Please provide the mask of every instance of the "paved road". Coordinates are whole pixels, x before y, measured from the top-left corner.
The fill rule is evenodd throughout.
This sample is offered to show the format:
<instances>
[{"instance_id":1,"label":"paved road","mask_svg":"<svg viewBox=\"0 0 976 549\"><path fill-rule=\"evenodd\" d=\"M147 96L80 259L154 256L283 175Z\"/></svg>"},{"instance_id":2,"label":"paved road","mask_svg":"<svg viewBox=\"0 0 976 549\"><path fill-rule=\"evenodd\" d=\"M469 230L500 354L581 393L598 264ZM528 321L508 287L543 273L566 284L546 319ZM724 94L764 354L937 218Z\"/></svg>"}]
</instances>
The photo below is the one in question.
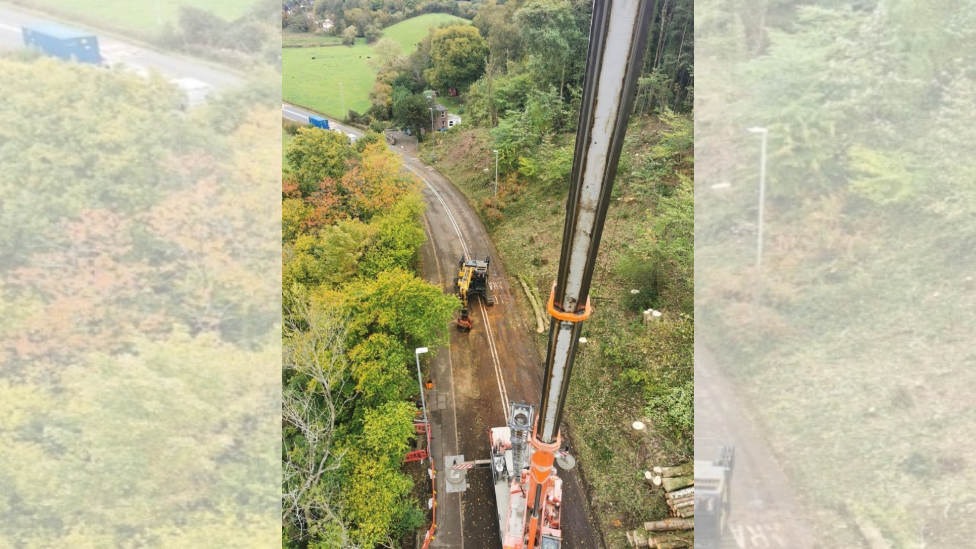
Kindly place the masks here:
<instances>
[{"instance_id":1,"label":"paved road","mask_svg":"<svg viewBox=\"0 0 976 549\"><path fill-rule=\"evenodd\" d=\"M495 505L489 472L485 470L470 471L467 475L468 489L462 494L447 492L443 457L447 455L462 455L468 460L488 458L486 429L507 423L507 406L510 401L536 404L540 400L544 362L533 343L534 325L529 325L514 301L519 298L510 285L504 268L485 228L464 197L450 181L409 153L393 148L403 158L405 166L424 181L424 193L428 206L425 222L429 239L422 250L425 275L428 282L440 286L445 293L452 292L460 258L463 253L491 256L490 282L496 301L495 306L485 307L478 298L470 307L475 326L469 334L452 329L450 349L440 349L430 362L431 376L436 384L427 397L432 427L432 456L434 464L441 473L437 478L438 507L437 512L438 531L432 544L436 548L498 549L500 545ZM564 480L563 549L596 549L602 545L592 521L583 491L575 472L560 472ZM283 103L282 117L305 123L310 113L306 110ZM330 121L330 126L361 137L362 132Z\"/></svg>"},{"instance_id":2,"label":"paved road","mask_svg":"<svg viewBox=\"0 0 976 549\"><path fill-rule=\"evenodd\" d=\"M537 403L541 395L543 361L532 341L534 325L529 325L514 302L517 298L486 230L461 193L445 178L410 155L403 154L405 165L425 180L425 195L430 206L426 216L430 238L424 257L429 281L431 272L439 273L439 282L445 292L453 291L452 284L458 270L457 263L463 252L494 257L490 269L491 283L497 304L488 308L477 299L470 308L476 325L470 333L452 332L447 368L439 368L434 375L446 374L444 379L436 379L431 401L439 400L449 406L455 404L453 412L445 409L442 423L434 427L435 436L440 429L441 454L462 455L468 460L488 458L486 429L506 423L508 401ZM500 545L494 499L489 471L476 470L468 473L468 488L463 496L449 495L438 510L447 518L457 512L461 519L457 534L449 530L439 518L442 529L433 546L497 549ZM601 546L593 525L584 494L575 472L560 472L564 480L564 549L593 549ZM444 462L437 455L438 441L434 441L436 465ZM455 512L452 504L459 499L462 507ZM437 494L447 494L442 484Z\"/></svg>"},{"instance_id":3,"label":"paved road","mask_svg":"<svg viewBox=\"0 0 976 549\"><path fill-rule=\"evenodd\" d=\"M157 51L141 46L134 45L99 31L92 31L98 36L102 55L109 63L124 63L129 66L156 70L168 77L193 78L208 84L216 90L229 89L240 85L245 81L242 77L228 70L200 61ZM0 48L9 49L23 47L21 27L27 24L42 22L61 22L51 17L38 15L23 11L16 7L0 4ZM87 30L82 26L69 22L62 22L71 26Z\"/></svg>"},{"instance_id":4,"label":"paved road","mask_svg":"<svg viewBox=\"0 0 976 549\"><path fill-rule=\"evenodd\" d=\"M723 540L722 549L815 549L818 545L801 510L790 490L788 480L774 459L768 446L760 435L746 410L737 399L713 354L700 343L695 344L695 437L696 459L711 459L715 447L722 442L735 445L735 466L733 471L730 534Z\"/></svg>"}]
</instances>

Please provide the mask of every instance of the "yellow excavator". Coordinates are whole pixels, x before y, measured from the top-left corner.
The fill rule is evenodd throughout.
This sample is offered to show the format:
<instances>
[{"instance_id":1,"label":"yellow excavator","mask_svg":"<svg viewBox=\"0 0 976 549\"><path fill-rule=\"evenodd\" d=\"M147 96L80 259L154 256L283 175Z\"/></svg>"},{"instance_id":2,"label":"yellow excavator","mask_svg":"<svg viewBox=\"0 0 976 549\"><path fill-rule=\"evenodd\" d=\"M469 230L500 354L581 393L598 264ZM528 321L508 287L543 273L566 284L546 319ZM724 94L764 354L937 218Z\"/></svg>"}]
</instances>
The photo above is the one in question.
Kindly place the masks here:
<instances>
[{"instance_id":1,"label":"yellow excavator","mask_svg":"<svg viewBox=\"0 0 976 549\"><path fill-rule=\"evenodd\" d=\"M473 322L469 316L469 299L475 295L480 295L487 306L493 305L495 301L489 285L489 277L488 270L490 262L490 256L485 256L484 260L480 260L475 257L468 257L466 253L459 259L459 274L455 281L455 294L460 298L462 305L461 315L457 323L458 329L464 332L469 332L473 326Z\"/></svg>"}]
</instances>

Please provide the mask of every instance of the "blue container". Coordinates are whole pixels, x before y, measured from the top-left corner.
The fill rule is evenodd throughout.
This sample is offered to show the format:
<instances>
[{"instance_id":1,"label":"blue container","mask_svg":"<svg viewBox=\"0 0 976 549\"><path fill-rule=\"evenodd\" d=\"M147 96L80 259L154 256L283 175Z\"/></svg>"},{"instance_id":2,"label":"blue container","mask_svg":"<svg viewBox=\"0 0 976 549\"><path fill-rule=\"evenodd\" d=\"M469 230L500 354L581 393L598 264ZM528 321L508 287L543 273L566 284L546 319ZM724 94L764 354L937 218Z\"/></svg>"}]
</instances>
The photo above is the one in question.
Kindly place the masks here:
<instances>
[{"instance_id":1,"label":"blue container","mask_svg":"<svg viewBox=\"0 0 976 549\"><path fill-rule=\"evenodd\" d=\"M97 37L89 32L53 24L37 24L23 27L22 31L25 45L39 50L45 54L66 60L94 64L102 63Z\"/></svg>"},{"instance_id":2,"label":"blue container","mask_svg":"<svg viewBox=\"0 0 976 549\"><path fill-rule=\"evenodd\" d=\"M316 116L312 115L314 116L309 116L309 121L312 126L328 130L330 129L328 120L320 116Z\"/></svg>"}]
</instances>

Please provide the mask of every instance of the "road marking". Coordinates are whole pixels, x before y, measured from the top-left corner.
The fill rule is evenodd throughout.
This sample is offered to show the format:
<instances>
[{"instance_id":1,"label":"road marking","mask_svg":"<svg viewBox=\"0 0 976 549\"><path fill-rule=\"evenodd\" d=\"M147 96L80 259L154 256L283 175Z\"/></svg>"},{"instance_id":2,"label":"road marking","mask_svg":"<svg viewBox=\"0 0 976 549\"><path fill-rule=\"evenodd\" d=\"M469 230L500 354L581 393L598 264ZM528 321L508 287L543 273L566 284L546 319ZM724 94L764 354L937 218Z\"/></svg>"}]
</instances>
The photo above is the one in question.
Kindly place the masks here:
<instances>
[{"instance_id":1,"label":"road marking","mask_svg":"<svg viewBox=\"0 0 976 549\"><path fill-rule=\"evenodd\" d=\"M19 28L4 24L0 23L0 29L2 29L7 30L11 32L20 33L21 29Z\"/></svg>"},{"instance_id":2,"label":"road marking","mask_svg":"<svg viewBox=\"0 0 976 549\"><path fill-rule=\"evenodd\" d=\"M509 401L506 389L502 380L502 374L500 366L500 361L494 340L493 334L486 310L486 306L483 302L479 308L486 327L487 327L489 345L497 378L499 382L499 389L502 399L502 408L506 418L508 417L510 412L509 407Z\"/></svg>"},{"instance_id":3,"label":"road marking","mask_svg":"<svg viewBox=\"0 0 976 549\"><path fill-rule=\"evenodd\" d=\"M508 418L509 408L509 403L507 395L507 389L505 385L495 344L493 334L487 315L482 305L481 312L487 329L490 352L496 377L503 412ZM469 255L469 252L458 224L450 209L440 194L423 175L411 166L405 163L403 164L420 178L435 196L442 206L447 214L453 226L458 237L465 255Z\"/></svg>"}]
</instances>

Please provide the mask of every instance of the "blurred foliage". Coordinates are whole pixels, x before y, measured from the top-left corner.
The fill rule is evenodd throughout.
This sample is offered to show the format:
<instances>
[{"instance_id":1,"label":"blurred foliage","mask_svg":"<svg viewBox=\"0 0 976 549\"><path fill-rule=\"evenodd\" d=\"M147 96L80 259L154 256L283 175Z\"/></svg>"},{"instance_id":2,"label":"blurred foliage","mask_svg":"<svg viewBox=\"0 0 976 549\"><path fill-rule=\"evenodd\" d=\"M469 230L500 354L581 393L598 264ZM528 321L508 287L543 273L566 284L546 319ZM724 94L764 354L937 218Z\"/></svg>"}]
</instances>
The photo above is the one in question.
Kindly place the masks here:
<instances>
[{"instance_id":1,"label":"blurred foliage","mask_svg":"<svg viewBox=\"0 0 976 549\"><path fill-rule=\"evenodd\" d=\"M213 125L209 105L178 115L178 94L163 81L44 59L0 59L3 127L0 131L0 157L5 169L0 181L0 309L0 417L0 547L186 546L221 545L260 547L276 542L277 520L267 520L277 507L277 437L278 383L267 367L279 363L280 282L278 268L280 213L274 200L280 185L277 106L250 105L228 129Z\"/></svg>"}]
</instances>

